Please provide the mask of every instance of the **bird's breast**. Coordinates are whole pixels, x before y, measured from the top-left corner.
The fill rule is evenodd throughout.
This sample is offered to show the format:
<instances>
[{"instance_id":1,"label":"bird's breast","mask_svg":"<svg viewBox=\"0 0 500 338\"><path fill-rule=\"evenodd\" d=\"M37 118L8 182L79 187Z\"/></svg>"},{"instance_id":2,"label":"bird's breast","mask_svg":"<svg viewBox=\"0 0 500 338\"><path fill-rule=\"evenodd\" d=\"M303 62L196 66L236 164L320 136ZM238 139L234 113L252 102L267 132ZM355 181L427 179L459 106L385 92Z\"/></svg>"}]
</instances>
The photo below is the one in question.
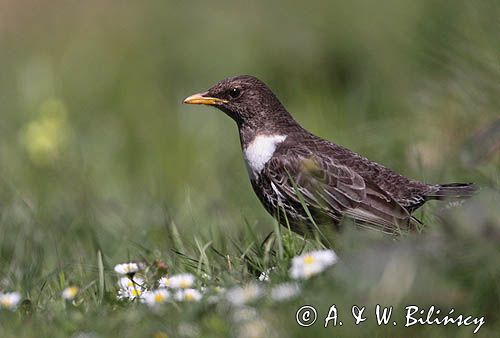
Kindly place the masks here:
<instances>
[{"instance_id":1,"label":"bird's breast","mask_svg":"<svg viewBox=\"0 0 500 338\"><path fill-rule=\"evenodd\" d=\"M248 143L243 150L245 160L251 179L256 179L260 174L266 164L272 157L278 145L284 141L288 137L285 135L275 134L271 135L263 134L258 134L252 141Z\"/></svg>"}]
</instances>

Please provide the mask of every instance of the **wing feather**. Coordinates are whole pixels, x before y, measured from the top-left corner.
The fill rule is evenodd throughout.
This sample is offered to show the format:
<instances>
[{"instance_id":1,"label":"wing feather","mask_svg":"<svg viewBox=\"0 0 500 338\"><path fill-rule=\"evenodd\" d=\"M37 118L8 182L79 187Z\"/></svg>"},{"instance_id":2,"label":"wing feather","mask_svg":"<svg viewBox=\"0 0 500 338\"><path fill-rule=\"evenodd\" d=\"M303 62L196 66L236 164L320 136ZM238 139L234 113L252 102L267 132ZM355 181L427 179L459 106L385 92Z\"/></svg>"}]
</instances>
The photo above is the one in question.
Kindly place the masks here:
<instances>
[{"instance_id":1,"label":"wing feather","mask_svg":"<svg viewBox=\"0 0 500 338\"><path fill-rule=\"evenodd\" d=\"M290 201L297 205L301 203L300 194L308 208L313 210L315 214L322 214L327 215L334 220L338 220L346 216L363 225L390 233L398 232L402 229L407 229L415 226L415 221L404 208L387 193L374 183L365 179L357 173L353 169L335 162L332 158L321 157L305 150L301 150L291 157L289 153L275 156L266 164L264 176L269 178L275 192Z\"/></svg>"}]
</instances>

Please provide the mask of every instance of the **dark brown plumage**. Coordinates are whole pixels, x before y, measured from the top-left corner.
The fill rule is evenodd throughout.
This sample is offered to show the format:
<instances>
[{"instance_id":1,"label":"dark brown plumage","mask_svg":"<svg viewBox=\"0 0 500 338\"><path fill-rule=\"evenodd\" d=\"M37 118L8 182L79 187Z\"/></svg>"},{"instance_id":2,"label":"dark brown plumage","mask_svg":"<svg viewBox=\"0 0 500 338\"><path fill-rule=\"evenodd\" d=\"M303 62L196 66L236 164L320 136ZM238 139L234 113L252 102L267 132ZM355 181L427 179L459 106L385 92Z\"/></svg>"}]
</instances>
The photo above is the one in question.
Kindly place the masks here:
<instances>
[{"instance_id":1,"label":"dark brown plumage","mask_svg":"<svg viewBox=\"0 0 500 338\"><path fill-rule=\"evenodd\" d=\"M415 229L420 222L409 214L430 199L469 198L478 188L472 183L460 183L440 185L424 183L404 177L343 147L320 138L303 129L291 116L268 87L255 77L245 75L225 79L203 93L193 95L185 99L184 103L213 105L223 111L236 122L239 130L241 143L254 191L269 213L279 218L282 224L289 223L294 231L303 233L313 228L312 217L316 224L337 226L344 216L350 218L360 225L374 228L390 233Z\"/></svg>"}]
</instances>

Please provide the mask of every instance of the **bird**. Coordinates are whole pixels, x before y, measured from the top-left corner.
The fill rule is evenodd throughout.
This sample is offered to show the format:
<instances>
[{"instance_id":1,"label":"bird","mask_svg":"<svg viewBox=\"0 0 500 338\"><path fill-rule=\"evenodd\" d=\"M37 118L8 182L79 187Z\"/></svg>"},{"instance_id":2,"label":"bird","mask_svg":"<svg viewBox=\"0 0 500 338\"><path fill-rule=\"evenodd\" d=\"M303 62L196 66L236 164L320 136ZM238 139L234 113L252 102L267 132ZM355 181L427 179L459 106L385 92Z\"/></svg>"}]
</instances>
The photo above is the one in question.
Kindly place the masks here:
<instances>
[{"instance_id":1,"label":"bird","mask_svg":"<svg viewBox=\"0 0 500 338\"><path fill-rule=\"evenodd\" d=\"M321 138L304 129L291 115L268 86L256 77L248 75L240 75L222 80L206 91L189 96L182 101L186 104L198 104L216 107L230 117L238 126L241 147L253 190L266 210L282 224L295 232L303 235L324 227L331 227L341 231L345 219L349 219L359 226L380 231L389 234L398 234L422 229L422 222L411 214L429 200L460 200L471 197L479 188L473 183L430 184L408 178L382 165L372 161L342 146Z\"/></svg>"}]
</instances>

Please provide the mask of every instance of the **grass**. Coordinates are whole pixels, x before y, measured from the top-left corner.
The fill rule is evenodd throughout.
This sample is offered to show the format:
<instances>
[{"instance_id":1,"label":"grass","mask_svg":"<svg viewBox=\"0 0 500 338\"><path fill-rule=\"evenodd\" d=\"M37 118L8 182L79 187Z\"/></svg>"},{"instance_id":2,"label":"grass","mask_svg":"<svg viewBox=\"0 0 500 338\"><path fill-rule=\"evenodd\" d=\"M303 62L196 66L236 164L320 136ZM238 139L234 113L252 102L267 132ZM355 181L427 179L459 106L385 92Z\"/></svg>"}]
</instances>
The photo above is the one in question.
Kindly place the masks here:
<instances>
[{"instance_id":1,"label":"grass","mask_svg":"<svg viewBox=\"0 0 500 338\"><path fill-rule=\"evenodd\" d=\"M477 336L494 337L500 329L497 311L500 300L500 241L498 132L493 126L485 136L478 132L498 121L500 72L498 35L500 7L494 0L477 3L426 0L421 2L399 1L341 3L325 2L293 4L258 1L248 5L221 2L177 3L161 1L132 4L118 4L89 1L79 4L57 1L49 3L8 1L0 5L0 61L3 67L0 83L0 292L19 291L23 298L16 312L0 309L0 336L5 337L269 337L337 336L346 337L471 337L474 326L404 326L405 305L416 305L487 318ZM300 297L281 303L266 297L241 310L226 302L167 303L154 312L144 304L119 301L115 264L135 260L147 262L147 281L154 282L161 274L194 273L200 286L233 288L257 282L260 273L274 267L264 289L290 281L289 270L293 256L325 247L323 238L300 238L268 216L255 197L248 182L234 125L218 111L180 105L183 97L206 88L223 77L242 73L254 74L270 85L293 115L310 131L339 143L411 177L434 183L473 181L482 187L480 194L460 207L447 208L445 204L430 203L415 215L426 223L422 233L392 237L346 225L341 233L323 232L341 260L322 274L302 282ZM316 306L320 319L308 329L295 323L296 310L305 304ZM376 305L393 306L396 325L376 326L374 311ZM337 306L342 326L324 328L322 323L332 303ZM367 321L356 326L350 314L352 305L366 306ZM60 293L71 284L81 289L74 303L63 300Z\"/></svg>"},{"instance_id":2,"label":"grass","mask_svg":"<svg viewBox=\"0 0 500 338\"><path fill-rule=\"evenodd\" d=\"M277 302L263 299L252 305L258 312L257 320L250 315L243 321L233 318L235 310L222 300L214 305L204 301L194 304L165 304L157 311L153 311L143 304L117 301L117 276L113 269L113 263L121 262L110 258L107 250L103 247L103 255L90 249L77 261L67 257L58 257L56 267L36 275L22 262L13 262L6 267L9 278L4 284L22 286L24 281L25 298L17 312L2 311L0 322L5 334L33 336L66 336L82 332L99 336L117 335L126 337L166 335L170 336L199 335L216 337L233 335L256 334L264 330L264 335L300 336L304 334L327 335L337 331L340 336L361 336L371 331L383 336L387 334L421 336L436 334L448 336L469 336L474 328L425 326L412 328L375 326L373 312L376 304L395 307L394 319L404 324L404 306L414 304L424 307L434 305L444 312L454 307L457 313L486 316L486 325L480 331L480 335L491 336L496 330L495 311L500 290L497 282L499 253L497 246L499 233L494 222L499 214L485 214L482 222L470 228L470 223L457 220L474 213L476 209L499 200L494 192L485 192L483 198L446 217L442 225L424 233L394 240L377 233L349 228L337 238L336 245L341 261L323 274L301 283L302 291L299 297L287 302ZM153 277L166 273L189 272L194 274L209 287L221 286L228 288L255 281L261 272L273 267L270 283L262 283L265 288L290 280L288 273L291 257L323 246L313 239L305 240L285 230L274 233L273 238L262 245L263 238L250 227L241 226L241 238L224 237L219 233L211 240L194 237L179 237L174 227L166 225L163 234L167 241L166 250L153 252L137 245L121 260L142 259L149 263L149 275ZM313 304L325 318L330 305L336 304L345 325L326 329L319 322L311 328L299 328L294 322L295 311L304 304ZM355 327L350 321L350 305L367 306L368 321ZM67 285L77 285L82 289L73 304L62 299L60 294ZM25 262L38 259L28 250L23 258ZM165 263L167 268L158 272L158 259ZM41 259L51 253L46 247ZM76 258L78 249L69 253ZM253 325L252 330L244 325Z\"/></svg>"}]
</instances>

